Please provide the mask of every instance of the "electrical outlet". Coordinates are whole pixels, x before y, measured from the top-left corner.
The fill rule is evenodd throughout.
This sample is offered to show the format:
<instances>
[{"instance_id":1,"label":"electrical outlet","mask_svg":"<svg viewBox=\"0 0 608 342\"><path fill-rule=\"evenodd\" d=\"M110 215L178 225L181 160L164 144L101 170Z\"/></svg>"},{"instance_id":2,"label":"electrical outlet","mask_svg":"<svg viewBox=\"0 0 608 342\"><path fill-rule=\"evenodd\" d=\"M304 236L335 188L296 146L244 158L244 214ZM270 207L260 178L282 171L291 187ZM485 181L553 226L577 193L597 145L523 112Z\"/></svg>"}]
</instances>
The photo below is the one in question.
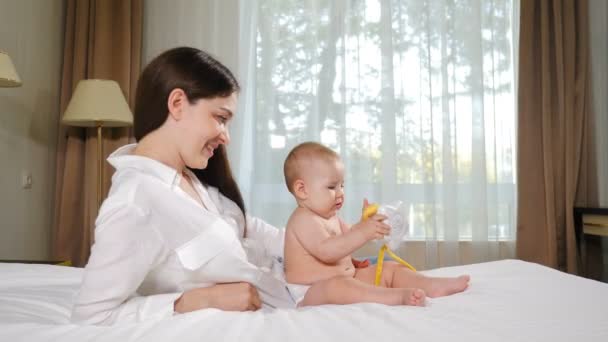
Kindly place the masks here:
<instances>
[{"instance_id":1,"label":"electrical outlet","mask_svg":"<svg viewBox=\"0 0 608 342\"><path fill-rule=\"evenodd\" d=\"M32 175L30 171L23 171L22 174L21 184L23 189L30 189L32 188L33 180Z\"/></svg>"}]
</instances>

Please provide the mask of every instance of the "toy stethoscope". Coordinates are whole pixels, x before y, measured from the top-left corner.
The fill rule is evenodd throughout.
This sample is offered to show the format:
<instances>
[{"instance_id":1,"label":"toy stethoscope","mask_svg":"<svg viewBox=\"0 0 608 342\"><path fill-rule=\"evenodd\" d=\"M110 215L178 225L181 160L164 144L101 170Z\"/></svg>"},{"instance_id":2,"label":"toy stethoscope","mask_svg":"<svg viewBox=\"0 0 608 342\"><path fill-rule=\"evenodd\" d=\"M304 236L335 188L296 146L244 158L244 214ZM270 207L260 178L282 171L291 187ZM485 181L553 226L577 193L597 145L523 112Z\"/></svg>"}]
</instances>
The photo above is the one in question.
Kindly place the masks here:
<instances>
[{"instance_id":1,"label":"toy stethoscope","mask_svg":"<svg viewBox=\"0 0 608 342\"><path fill-rule=\"evenodd\" d=\"M398 202L394 205L385 205L371 204L366 207L365 208L362 215L362 220L365 220L378 213L387 216L386 222L391 228L391 233L384 238L385 242L380 249L378 254L375 278L375 284L377 287L380 283L382 272L384 257L385 253L387 253L396 261L414 271L416 271L415 268L395 254L391 249L396 249L403 240L403 238L407 232L407 223L401 210L402 206L402 202Z\"/></svg>"}]
</instances>

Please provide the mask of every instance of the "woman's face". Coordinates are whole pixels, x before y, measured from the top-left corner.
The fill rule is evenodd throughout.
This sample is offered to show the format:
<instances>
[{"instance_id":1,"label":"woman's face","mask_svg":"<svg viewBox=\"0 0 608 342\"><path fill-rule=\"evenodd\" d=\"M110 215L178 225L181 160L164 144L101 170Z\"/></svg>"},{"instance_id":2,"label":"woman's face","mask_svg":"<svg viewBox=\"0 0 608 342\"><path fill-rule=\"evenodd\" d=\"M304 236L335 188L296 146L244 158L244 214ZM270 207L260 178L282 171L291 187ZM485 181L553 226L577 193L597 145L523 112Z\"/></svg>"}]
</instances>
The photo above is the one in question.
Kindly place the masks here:
<instances>
[{"instance_id":1,"label":"woman's face","mask_svg":"<svg viewBox=\"0 0 608 342\"><path fill-rule=\"evenodd\" d=\"M220 97L209 99L200 99L192 103L185 101L182 108L182 119L180 123L181 128L179 134L179 152L184 164L188 167L198 169L203 169L207 167L209 158L213 156L215 149L222 144L227 145L230 140L228 126L236 110L237 98L236 92L227 97Z\"/></svg>"}]
</instances>

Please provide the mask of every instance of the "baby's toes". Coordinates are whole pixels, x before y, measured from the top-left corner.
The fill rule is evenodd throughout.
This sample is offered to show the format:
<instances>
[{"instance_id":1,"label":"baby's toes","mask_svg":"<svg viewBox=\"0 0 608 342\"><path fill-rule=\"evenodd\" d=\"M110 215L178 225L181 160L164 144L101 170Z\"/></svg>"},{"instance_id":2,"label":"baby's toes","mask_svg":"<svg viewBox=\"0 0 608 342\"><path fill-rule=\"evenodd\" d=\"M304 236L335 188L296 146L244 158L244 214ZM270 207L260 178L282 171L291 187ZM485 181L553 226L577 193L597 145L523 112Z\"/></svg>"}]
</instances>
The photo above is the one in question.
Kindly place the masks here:
<instances>
[{"instance_id":1,"label":"baby's toes","mask_svg":"<svg viewBox=\"0 0 608 342\"><path fill-rule=\"evenodd\" d=\"M424 306L426 295L424 291L420 289L415 289L412 293L412 297L411 297L413 305L420 306Z\"/></svg>"}]
</instances>

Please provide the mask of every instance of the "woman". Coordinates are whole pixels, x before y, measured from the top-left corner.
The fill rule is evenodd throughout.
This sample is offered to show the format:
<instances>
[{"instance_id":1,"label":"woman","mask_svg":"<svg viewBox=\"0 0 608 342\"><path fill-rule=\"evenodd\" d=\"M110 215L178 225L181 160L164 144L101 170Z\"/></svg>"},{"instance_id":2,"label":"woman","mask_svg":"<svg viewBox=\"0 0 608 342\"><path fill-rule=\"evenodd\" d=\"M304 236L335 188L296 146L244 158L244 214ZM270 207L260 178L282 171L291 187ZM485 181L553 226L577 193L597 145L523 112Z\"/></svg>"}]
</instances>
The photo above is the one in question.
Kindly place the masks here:
<instances>
[{"instance_id":1,"label":"woman","mask_svg":"<svg viewBox=\"0 0 608 342\"><path fill-rule=\"evenodd\" d=\"M134 114L134 132L137 143L119 148L107 159L116 169L108 197L103 203L96 221L95 240L72 314L72 322L91 324L108 324L158 318L205 308L242 311L259 309L263 303L273 306L294 306L282 282L248 262L242 244L244 236L257 242L271 255L282 256L283 232L257 219L248 217L238 187L233 179L224 147L230 140L228 125L235 114L239 84L228 69L203 51L185 47L170 50L158 56L144 70L138 83Z\"/></svg>"}]
</instances>

